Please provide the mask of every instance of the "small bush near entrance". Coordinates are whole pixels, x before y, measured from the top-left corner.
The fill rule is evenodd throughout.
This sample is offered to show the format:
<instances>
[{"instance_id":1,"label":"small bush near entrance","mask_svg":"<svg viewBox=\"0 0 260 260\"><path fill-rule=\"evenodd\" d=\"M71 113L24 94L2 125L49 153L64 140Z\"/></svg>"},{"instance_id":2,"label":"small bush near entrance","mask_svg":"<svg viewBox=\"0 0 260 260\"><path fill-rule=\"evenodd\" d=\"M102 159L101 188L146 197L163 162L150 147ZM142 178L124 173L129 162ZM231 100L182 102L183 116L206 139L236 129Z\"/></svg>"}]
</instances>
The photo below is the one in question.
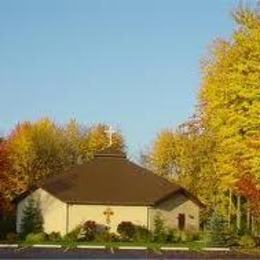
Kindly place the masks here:
<instances>
[{"instance_id":1,"label":"small bush near entrance","mask_svg":"<svg viewBox=\"0 0 260 260\"><path fill-rule=\"evenodd\" d=\"M26 236L25 240L27 243L34 244L41 243L45 241L46 241L47 237L47 235L45 233L41 232L39 233L30 233Z\"/></svg>"},{"instance_id":2,"label":"small bush near entrance","mask_svg":"<svg viewBox=\"0 0 260 260\"><path fill-rule=\"evenodd\" d=\"M83 231L84 239L87 241L92 241L94 240L97 233L97 225L95 221L87 220L89 221L86 221L83 225Z\"/></svg>"},{"instance_id":3,"label":"small bush near entrance","mask_svg":"<svg viewBox=\"0 0 260 260\"><path fill-rule=\"evenodd\" d=\"M134 240L133 239L136 232L135 226L132 222L124 221L120 223L117 228L117 232L119 233L123 240L128 241Z\"/></svg>"},{"instance_id":4,"label":"small bush near entrance","mask_svg":"<svg viewBox=\"0 0 260 260\"><path fill-rule=\"evenodd\" d=\"M50 232L52 233L48 234L48 237L47 237L49 241L56 242L57 241L61 241L62 237L60 233L61 232Z\"/></svg>"},{"instance_id":5,"label":"small bush near entrance","mask_svg":"<svg viewBox=\"0 0 260 260\"><path fill-rule=\"evenodd\" d=\"M152 232L147 229L146 227L140 226L135 226L135 232L133 240L137 242L143 242L150 241L152 237Z\"/></svg>"},{"instance_id":6,"label":"small bush near entrance","mask_svg":"<svg viewBox=\"0 0 260 260\"><path fill-rule=\"evenodd\" d=\"M83 236L82 233L82 227L83 226L79 225L76 227L71 231L63 237L63 240L67 242L76 241L80 240Z\"/></svg>"},{"instance_id":7,"label":"small bush near entrance","mask_svg":"<svg viewBox=\"0 0 260 260\"><path fill-rule=\"evenodd\" d=\"M120 237L117 234L109 232L109 230L107 230L97 234L95 238L95 241L98 242L118 242L120 241Z\"/></svg>"},{"instance_id":8,"label":"small bush near entrance","mask_svg":"<svg viewBox=\"0 0 260 260\"><path fill-rule=\"evenodd\" d=\"M190 242L201 239L200 238L200 233L196 231L181 231L176 229L170 228L168 229L166 229L165 241L162 242L171 243L189 242Z\"/></svg>"}]
</instances>

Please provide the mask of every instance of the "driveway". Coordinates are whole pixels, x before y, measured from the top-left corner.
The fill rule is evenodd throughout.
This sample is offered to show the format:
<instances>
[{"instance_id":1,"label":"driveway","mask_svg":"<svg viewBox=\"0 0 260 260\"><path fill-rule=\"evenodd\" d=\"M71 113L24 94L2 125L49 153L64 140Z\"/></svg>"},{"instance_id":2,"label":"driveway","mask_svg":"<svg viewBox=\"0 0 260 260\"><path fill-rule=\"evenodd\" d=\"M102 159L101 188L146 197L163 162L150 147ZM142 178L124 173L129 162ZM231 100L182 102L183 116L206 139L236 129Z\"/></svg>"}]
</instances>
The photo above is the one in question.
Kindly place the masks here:
<instances>
[{"instance_id":1,"label":"driveway","mask_svg":"<svg viewBox=\"0 0 260 260\"><path fill-rule=\"evenodd\" d=\"M147 250L119 250L81 249L73 249L69 250L59 249L45 249L28 248L24 249L0 249L0 258L5 259L33 259L37 258L46 259L71 259L106 258L128 258L157 259L221 259L260 259L260 255L255 257L246 255L237 254L233 252L196 252L192 251L186 252L172 252L168 251L164 252L154 252Z\"/></svg>"}]
</instances>

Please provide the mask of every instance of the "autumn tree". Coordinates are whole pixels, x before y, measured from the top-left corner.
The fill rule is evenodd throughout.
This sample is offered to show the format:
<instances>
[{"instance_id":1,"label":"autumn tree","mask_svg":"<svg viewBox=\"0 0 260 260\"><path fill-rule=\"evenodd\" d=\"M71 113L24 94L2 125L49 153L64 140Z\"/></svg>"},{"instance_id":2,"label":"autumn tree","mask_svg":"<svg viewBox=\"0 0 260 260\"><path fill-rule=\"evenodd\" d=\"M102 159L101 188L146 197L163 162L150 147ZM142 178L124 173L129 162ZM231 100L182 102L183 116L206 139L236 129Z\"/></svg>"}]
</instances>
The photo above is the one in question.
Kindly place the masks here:
<instances>
[{"instance_id":1,"label":"autumn tree","mask_svg":"<svg viewBox=\"0 0 260 260\"><path fill-rule=\"evenodd\" d=\"M260 57L260 15L258 10L243 9L241 8L234 13L234 18L237 23L237 29L234 33L229 41L220 40L215 43L210 54L204 62L203 70L202 85L200 96L201 115L204 128L213 136L216 141L215 156L214 154L216 172L221 180L219 188L220 192L224 193L229 190L236 193L237 197L237 223L239 228L241 212L240 214L241 200L240 195L241 191L237 187L238 182L240 185L244 175L251 176L256 182L254 183L260 183L260 118Z\"/></svg>"},{"instance_id":2,"label":"autumn tree","mask_svg":"<svg viewBox=\"0 0 260 260\"><path fill-rule=\"evenodd\" d=\"M6 146L6 142L2 138L0 141L0 216L3 215L4 211L10 209L10 204L7 196L8 192L8 190L12 188L12 181L8 175L8 171L10 167L10 164L8 156L8 151Z\"/></svg>"},{"instance_id":3,"label":"autumn tree","mask_svg":"<svg viewBox=\"0 0 260 260\"><path fill-rule=\"evenodd\" d=\"M171 130L164 130L157 136L149 156L151 167L156 173L178 183L189 190L196 195L205 203L210 207L215 205L218 200L218 195L217 188L219 181L216 177L213 161L213 153L215 146L215 140L210 136L206 135L201 127L200 119L198 117L194 117L178 127L175 131Z\"/></svg>"},{"instance_id":4,"label":"autumn tree","mask_svg":"<svg viewBox=\"0 0 260 260\"><path fill-rule=\"evenodd\" d=\"M81 151L82 155L85 160L88 160L92 158L95 152L102 150L108 147L109 145L109 140L108 136L106 132L108 128L108 126L104 124L97 124L88 129L90 130L83 136L83 139L81 143ZM112 137L112 147L122 151L125 150L125 145L123 137L119 130Z\"/></svg>"},{"instance_id":5,"label":"autumn tree","mask_svg":"<svg viewBox=\"0 0 260 260\"><path fill-rule=\"evenodd\" d=\"M260 100L260 43L260 18L258 10L239 9L233 14L238 26L231 39L226 41L220 40L215 42L207 58L203 60L202 79L202 85L199 97L199 110L196 117L178 127L175 131L169 130L164 130L157 136L149 156L152 168L159 174L168 178L172 178L198 196L212 209L216 203L218 213L228 220L229 225L233 214L237 215L237 225L240 229L241 221L242 195L248 199L253 195L245 191L249 185L241 185L245 180L244 176L251 176L250 190L256 195L257 186L260 182ZM251 208L256 203L251 200Z\"/></svg>"},{"instance_id":6,"label":"autumn tree","mask_svg":"<svg viewBox=\"0 0 260 260\"><path fill-rule=\"evenodd\" d=\"M68 124L60 125L47 118L43 118L35 122L24 122L17 125L6 139L6 147L10 164L8 171L8 175L14 184L14 188L8 190L8 196L13 197L22 192L32 188L41 184L47 177L59 174L65 171L80 162L85 162L91 159L94 153L109 146L109 139L106 133L107 125L98 125L90 127L83 126L72 119ZM121 134L118 130L113 136L113 147L120 149L124 149L125 145Z\"/></svg>"}]
</instances>

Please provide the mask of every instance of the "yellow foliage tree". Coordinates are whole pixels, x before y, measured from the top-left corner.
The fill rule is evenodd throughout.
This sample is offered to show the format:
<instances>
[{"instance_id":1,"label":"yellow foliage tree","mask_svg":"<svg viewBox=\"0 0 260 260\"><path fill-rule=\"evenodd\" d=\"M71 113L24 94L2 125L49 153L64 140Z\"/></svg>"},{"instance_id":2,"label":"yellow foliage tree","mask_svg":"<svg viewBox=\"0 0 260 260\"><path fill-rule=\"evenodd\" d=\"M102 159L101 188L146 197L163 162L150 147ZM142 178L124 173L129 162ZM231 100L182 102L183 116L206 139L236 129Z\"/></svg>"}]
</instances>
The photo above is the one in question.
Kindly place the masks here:
<instances>
[{"instance_id":1,"label":"yellow foliage tree","mask_svg":"<svg viewBox=\"0 0 260 260\"><path fill-rule=\"evenodd\" d=\"M203 68L203 73L202 88L200 94L201 111L204 127L213 134L217 144L215 155L217 172L222 179L222 186L223 190L234 187L235 182L240 179L242 175L248 174L252 174L260 181L260 110L260 14L256 11L245 9L239 9L234 14L234 18L238 24L238 28L230 41L218 41L215 45Z\"/></svg>"},{"instance_id":2,"label":"yellow foliage tree","mask_svg":"<svg viewBox=\"0 0 260 260\"><path fill-rule=\"evenodd\" d=\"M7 138L6 142L10 161L10 167L8 170L8 176L16 183L15 187L10 187L8 197L12 197L32 187L40 185L47 177L62 173L77 163L86 161L92 158L94 153L109 146L109 140L105 130L109 127L105 125L99 125L88 128L80 125L74 120L63 126L60 126L48 118L44 118L32 123L26 122L19 124L16 127ZM113 136L113 142L112 146L121 150L125 148L123 137L120 132L116 132Z\"/></svg>"}]
</instances>

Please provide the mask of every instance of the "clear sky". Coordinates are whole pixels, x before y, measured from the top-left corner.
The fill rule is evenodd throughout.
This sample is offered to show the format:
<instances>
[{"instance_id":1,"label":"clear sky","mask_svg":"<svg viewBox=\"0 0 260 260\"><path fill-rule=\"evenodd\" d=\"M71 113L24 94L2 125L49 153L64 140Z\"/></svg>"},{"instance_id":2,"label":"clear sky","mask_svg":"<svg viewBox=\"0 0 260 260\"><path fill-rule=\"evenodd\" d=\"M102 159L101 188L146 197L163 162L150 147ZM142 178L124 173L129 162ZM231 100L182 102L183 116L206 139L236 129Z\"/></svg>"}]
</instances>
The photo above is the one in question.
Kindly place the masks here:
<instances>
[{"instance_id":1,"label":"clear sky","mask_svg":"<svg viewBox=\"0 0 260 260\"><path fill-rule=\"evenodd\" d=\"M15 0L0 0L0 131L6 134L19 121L36 119L48 116L61 123L73 118L86 125L101 122L108 123L121 129L126 139L132 157L138 156L139 151L148 147L159 131L165 128L175 127L192 115L195 107L200 78L200 60L206 52L208 46L216 37L228 37L235 26L229 12L241 1L227 0L122 0Z\"/></svg>"}]
</instances>

